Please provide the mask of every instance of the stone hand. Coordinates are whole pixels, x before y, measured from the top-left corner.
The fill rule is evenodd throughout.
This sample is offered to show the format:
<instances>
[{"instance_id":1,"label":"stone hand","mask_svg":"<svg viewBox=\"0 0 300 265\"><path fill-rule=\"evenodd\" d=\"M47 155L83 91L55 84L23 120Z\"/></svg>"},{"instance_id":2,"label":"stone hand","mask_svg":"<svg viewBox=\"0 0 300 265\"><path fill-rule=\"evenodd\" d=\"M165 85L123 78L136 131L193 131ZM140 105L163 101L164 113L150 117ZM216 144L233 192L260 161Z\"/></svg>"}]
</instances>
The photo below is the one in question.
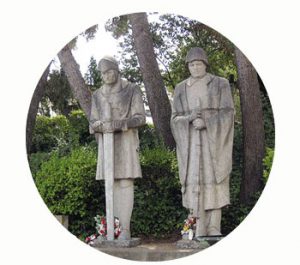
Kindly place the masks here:
<instances>
[{"instance_id":1,"label":"stone hand","mask_svg":"<svg viewBox=\"0 0 300 265\"><path fill-rule=\"evenodd\" d=\"M110 133L114 132L113 126L111 121L105 121L107 122L103 122L102 128L102 132L105 133Z\"/></svg>"},{"instance_id":2,"label":"stone hand","mask_svg":"<svg viewBox=\"0 0 300 265\"><path fill-rule=\"evenodd\" d=\"M96 132L101 132L102 130L102 122L100 121L96 121L91 124L92 129Z\"/></svg>"},{"instance_id":3,"label":"stone hand","mask_svg":"<svg viewBox=\"0 0 300 265\"><path fill-rule=\"evenodd\" d=\"M196 130L201 130L206 128L204 120L200 118L198 118L193 121L193 125Z\"/></svg>"},{"instance_id":4,"label":"stone hand","mask_svg":"<svg viewBox=\"0 0 300 265\"><path fill-rule=\"evenodd\" d=\"M114 120L112 123L113 130L116 131L122 131L124 127L126 124L125 125L126 121L127 120Z\"/></svg>"},{"instance_id":5,"label":"stone hand","mask_svg":"<svg viewBox=\"0 0 300 265\"><path fill-rule=\"evenodd\" d=\"M200 118L201 118L201 110L199 109L194 109L188 117L189 121L192 122L197 119Z\"/></svg>"}]
</instances>

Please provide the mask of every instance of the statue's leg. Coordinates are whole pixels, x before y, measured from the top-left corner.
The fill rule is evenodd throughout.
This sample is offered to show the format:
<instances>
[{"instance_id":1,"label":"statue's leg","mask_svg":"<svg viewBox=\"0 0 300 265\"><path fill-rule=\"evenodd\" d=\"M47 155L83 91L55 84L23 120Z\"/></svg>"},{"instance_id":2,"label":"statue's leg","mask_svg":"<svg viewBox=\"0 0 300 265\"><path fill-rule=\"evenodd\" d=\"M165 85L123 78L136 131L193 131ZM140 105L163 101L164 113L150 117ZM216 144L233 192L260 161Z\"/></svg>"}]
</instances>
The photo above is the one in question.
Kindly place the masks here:
<instances>
[{"instance_id":1,"label":"statue's leg","mask_svg":"<svg viewBox=\"0 0 300 265\"><path fill-rule=\"evenodd\" d=\"M195 235L196 237L201 236L206 236L207 234L207 229L205 224L205 220L203 220L200 218L196 218L196 230Z\"/></svg>"},{"instance_id":2,"label":"statue's leg","mask_svg":"<svg viewBox=\"0 0 300 265\"><path fill-rule=\"evenodd\" d=\"M198 212L196 220L196 230L195 235L196 237L201 236L207 236L207 225L206 220L207 220L206 216L207 214L204 208L203 196L199 196L199 205Z\"/></svg>"},{"instance_id":3,"label":"statue's leg","mask_svg":"<svg viewBox=\"0 0 300 265\"><path fill-rule=\"evenodd\" d=\"M114 184L114 215L119 218L120 222L121 229L121 233L118 238L120 240L125 240L130 239L131 235L130 234L130 224L131 216L133 208L134 196L134 180L132 179L115 179Z\"/></svg>"},{"instance_id":4,"label":"statue's leg","mask_svg":"<svg viewBox=\"0 0 300 265\"><path fill-rule=\"evenodd\" d=\"M221 213L222 213L221 209L215 209L207 211L207 235L210 236L221 236Z\"/></svg>"}]
</instances>

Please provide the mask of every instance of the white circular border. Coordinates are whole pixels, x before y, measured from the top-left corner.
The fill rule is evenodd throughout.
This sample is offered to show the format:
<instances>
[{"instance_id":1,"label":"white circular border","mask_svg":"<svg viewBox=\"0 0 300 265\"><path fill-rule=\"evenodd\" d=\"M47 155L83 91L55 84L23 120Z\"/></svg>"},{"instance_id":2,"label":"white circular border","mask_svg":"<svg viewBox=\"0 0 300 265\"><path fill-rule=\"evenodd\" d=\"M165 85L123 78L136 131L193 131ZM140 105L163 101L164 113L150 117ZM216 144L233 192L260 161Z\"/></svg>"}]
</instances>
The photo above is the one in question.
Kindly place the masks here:
<instances>
[{"instance_id":1,"label":"white circular border","mask_svg":"<svg viewBox=\"0 0 300 265\"><path fill-rule=\"evenodd\" d=\"M170 261L175 264L185 264L189 262L212 264L260 264L275 261L290 264L297 258L299 231L298 195L299 179L296 169L297 162L295 151L299 150L297 126L299 121L297 114L299 90L296 70L299 59L299 35L296 27L298 20L296 1L277 1L271 2L255 0L249 1L194 1L190 0L173 2L157 0L147 1L121 1L107 2L92 0L77 2L54 0L50 1L11 1L1 4L1 76L5 78L1 88L1 186L1 259L7 264L29 263L34 264L71 264L100 263L103 259L108 263L133 263L130 261L118 259L94 250L79 241L57 224L38 194L32 180L25 154L25 129L27 112L33 91L43 71L49 62L63 46L68 41L88 27L117 15L141 11L179 14L201 21L221 33L239 47L255 66L267 89L274 111L276 130L276 141L275 158L269 182L256 206L244 222L221 242L203 252L181 259Z\"/></svg>"}]
</instances>

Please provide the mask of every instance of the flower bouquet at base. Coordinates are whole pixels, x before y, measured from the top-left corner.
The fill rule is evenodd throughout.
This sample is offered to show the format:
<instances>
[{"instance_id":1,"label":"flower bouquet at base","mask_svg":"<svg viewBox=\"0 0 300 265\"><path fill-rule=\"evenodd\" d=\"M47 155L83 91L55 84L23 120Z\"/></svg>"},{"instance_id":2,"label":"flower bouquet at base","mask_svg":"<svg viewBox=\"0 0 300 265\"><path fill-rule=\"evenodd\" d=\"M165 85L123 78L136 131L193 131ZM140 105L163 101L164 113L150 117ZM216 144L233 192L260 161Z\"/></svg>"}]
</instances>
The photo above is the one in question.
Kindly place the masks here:
<instances>
[{"instance_id":1,"label":"flower bouquet at base","mask_svg":"<svg viewBox=\"0 0 300 265\"><path fill-rule=\"evenodd\" d=\"M98 238L104 240L108 239L107 238L107 226L106 217L104 216L97 215L94 219L96 223L96 228L97 234L92 234L92 235L87 237L85 241L87 244L92 245L93 245L95 240ZM121 231L120 222L118 218L116 217L114 217L114 232L115 240L119 236Z\"/></svg>"},{"instance_id":2,"label":"flower bouquet at base","mask_svg":"<svg viewBox=\"0 0 300 265\"><path fill-rule=\"evenodd\" d=\"M187 218L189 219L184 220L184 222L183 229L181 231L182 239L187 240L192 240L194 236L193 227L196 223L196 218L192 217Z\"/></svg>"}]
</instances>

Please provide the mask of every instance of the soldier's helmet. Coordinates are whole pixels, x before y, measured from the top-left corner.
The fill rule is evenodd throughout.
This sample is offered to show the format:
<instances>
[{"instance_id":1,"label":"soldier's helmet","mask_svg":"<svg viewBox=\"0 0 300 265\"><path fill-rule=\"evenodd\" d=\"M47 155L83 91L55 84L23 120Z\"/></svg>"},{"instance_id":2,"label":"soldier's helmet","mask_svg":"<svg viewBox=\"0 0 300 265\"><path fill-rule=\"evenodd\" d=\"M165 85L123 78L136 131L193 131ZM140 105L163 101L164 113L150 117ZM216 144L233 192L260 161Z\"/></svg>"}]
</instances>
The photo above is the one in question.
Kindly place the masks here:
<instances>
[{"instance_id":1,"label":"soldier's helmet","mask_svg":"<svg viewBox=\"0 0 300 265\"><path fill-rule=\"evenodd\" d=\"M209 66L207 54L206 53L202 48L198 47L192 47L188 52L186 56L185 62L188 63L196 60L200 60L204 62L207 66Z\"/></svg>"},{"instance_id":2,"label":"soldier's helmet","mask_svg":"<svg viewBox=\"0 0 300 265\"><path fill-rule=\"evenodd\" d=\"M107 71L112 69L118 71L119 71L119 68L118 63L115 58L114 58L111 56L105 56L99 61L98 66L98 70L103 73Z\"/></svg>"}]
</instances>

